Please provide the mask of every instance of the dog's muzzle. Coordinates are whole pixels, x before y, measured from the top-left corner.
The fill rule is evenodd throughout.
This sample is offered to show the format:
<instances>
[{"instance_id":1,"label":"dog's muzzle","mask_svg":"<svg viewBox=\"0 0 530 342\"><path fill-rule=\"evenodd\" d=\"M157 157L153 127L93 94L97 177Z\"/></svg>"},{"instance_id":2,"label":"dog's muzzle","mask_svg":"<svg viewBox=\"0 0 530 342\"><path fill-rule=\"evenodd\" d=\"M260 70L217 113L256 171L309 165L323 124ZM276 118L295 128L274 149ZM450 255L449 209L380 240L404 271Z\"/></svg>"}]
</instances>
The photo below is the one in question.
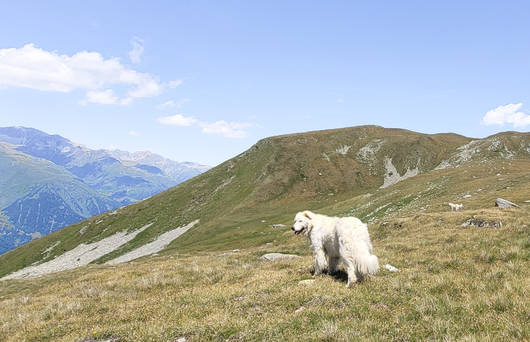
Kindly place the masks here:
<instances>
[{"instance_id":1,"label":"dog's muzzle","mask_svg":"<svg viewBox=\"0 0 530 342\"><path fill-rule=\"evenodd\" d=\"M291 229L294 231L295 235L299 235L301 233L306 229L304 228L300 229L302 230L296 231L294 227L294 225Z\"/></svg>"}]
</instances>

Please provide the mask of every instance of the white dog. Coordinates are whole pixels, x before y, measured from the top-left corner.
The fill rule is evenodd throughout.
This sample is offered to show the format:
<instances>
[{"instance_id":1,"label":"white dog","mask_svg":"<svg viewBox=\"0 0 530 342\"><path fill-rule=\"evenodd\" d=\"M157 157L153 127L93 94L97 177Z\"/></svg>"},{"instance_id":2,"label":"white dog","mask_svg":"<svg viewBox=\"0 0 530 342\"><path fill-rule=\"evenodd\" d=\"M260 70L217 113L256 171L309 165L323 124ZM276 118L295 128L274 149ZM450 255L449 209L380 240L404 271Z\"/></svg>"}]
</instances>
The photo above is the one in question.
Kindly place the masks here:
<instances>
[{"instance_id":1,"label":"white dog","mask_svg":"<svg viewBox=\"0 0 530 342\"><path fill-rule=\"evenodd\" d=\"M313 213L309 211L304 211L296 214L292 228L296 235L302 233L310 239L311 244L315 257L315 276L321 274L327 266L329 274L337 271L339 261L342 261L348 275L347 287L361 279L366 274L375 274L379 268L379 264L377 256L371 254L373 248L370 239L366 224L354 217L330 217L323 215Z\"/></svg>"},{"instance_id":2,"label":"white dog","mask_svg":"<svg viewBox=\"0 0 530 342\"><path fill-rule=\"evenodd\" d=\"M458 204L448 203L448 204L451 209L451 211L459 211L462 207L463 209L463 204Z\"/></svg>"}]
</instances>

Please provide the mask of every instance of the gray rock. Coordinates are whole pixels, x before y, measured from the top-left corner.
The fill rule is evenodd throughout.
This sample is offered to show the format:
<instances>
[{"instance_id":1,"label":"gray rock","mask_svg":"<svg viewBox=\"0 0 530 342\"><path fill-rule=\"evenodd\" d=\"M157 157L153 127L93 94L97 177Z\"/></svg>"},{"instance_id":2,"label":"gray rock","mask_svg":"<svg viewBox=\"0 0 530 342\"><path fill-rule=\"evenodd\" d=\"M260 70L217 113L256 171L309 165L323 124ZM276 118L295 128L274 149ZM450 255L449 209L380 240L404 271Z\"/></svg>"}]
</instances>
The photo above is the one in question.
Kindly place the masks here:
<instances>
[{"instance_id":1,"label":"gray rock","mask_svg":"<svg viewBox=\"0 0 530 342\"><path fill-rule=\"evenodd\" d=\"M78 342L118 342L122 339L121 338L118 334L118 336L114 336L107 338L98 339L94 338L87 338L80 341Z\"/></svg>"},{"instance_id":2,"label":"gray rock","mask_svg":"<svg viewBox=\"0 0 530 342\"><path fill-rule=\"evenodd\" d=\"M82 235L85 233L88 228L88 226L84 226L79 230L79 234Z\"/></svg>"},{"instance_id":3,"label":"gray rock","mask_svg":"<svg viewBox=\"0 0 530 342\"><path fill-rule=\"evenodd\" d=\"M296 255L289 254L275 253L269 253L262 256L261 257L262 260L270 261L274 261L282 259L287 259L300 258L300 256Z\"/></svg>"},{"instance_id":4,"label":"gray rock","mask_svg":"<svg viewBox=\"0 0 530 342\"><path fill-rule=\"evenodd\" d=\"M501 198L497 198L496 201L495 206L502 208L520 208L518 205L507 200Z\"/></svg>"},{"instance_id":5,"label":"gray rock","mask_svg":"<svg viewBox=\"0 0 530 342\"><path fill-rule=\"evenodd\" d=\"M461 224L462 227L467 227L472 226L482 228L493 228L495 229L504 227L501 221L490 221L484 220L474 217L470 219Z\"/></svg>"},{"instance_id":6,"label":"gray rock","mask_svg":"<svg viewBox=\"0 0 530 342\"><path fill-rule=\"evenodd\" d=\"M399 272L400 270L393 266L389 264L385 264L384 266L388 271L393 272Z\"/></svg>"},{"instance_id":7,"label":"gray rock","mask_svg":"<svg viewBox=\"0 0 530 342\"><path fill-rule=\"evenodd\" d=\"M275 224L271 225L271 229L272 227L273 229L285 227L287 225L281 224Z\"/></svg>"}]
</instances>

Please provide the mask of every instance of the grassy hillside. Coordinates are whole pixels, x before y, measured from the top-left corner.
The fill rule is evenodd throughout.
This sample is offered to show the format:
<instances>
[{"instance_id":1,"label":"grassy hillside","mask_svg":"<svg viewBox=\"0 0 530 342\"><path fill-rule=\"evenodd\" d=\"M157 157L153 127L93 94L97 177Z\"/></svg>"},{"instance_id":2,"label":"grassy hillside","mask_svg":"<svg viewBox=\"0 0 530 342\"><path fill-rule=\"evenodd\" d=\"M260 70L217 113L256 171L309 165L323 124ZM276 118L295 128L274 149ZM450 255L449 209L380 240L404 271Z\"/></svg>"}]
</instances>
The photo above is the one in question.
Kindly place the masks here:
<instances>
[{"instance_id":1,"label":"grassy hillside","mask_svg":"<svg viewBox=\"0 0 530 342\"><path fill-rule=\"evenodd\" d=\"M85 338L120 337L119 341L173 341L182 336L189 341L276 341L319 340L323 341L440 340L497 341L529 340L530 336L528 291L530 242L528 232L528 219L530 212L527 208L522 210L483 209L451 213L428 213L406 218L398 218L370 225L375 250L382 264L389 263L399 268L400 272L392 273L385 270L350 289L345 288L344 274L334 277L325 275L303 284L299 282L311 278L312 260L306 240L285 230L280 233L277 242L236 252L211 252L186 256L154 257L116 267L91 266L38 279L0 282L0 300L3 310L0 320L0 339L7 341L78 341ZM265 262L258 256L271 251L295 252L305 256L295 261ZM464 227L460 225L473 216L485 220L502 220L503 229Z\"/></svg>"},{"instance_id":2,"label":"grassy hillside","mask_svg":"<svg viewBox=\"0 0 530 342\"><path fill-rule=\"evenodd\" d=\"M446 158L459 146L468 142L468 138L452 134L426 135L408 131L371 126L357 127L275 137L262 140L244 153L193 179L163 193L134 205L119 210L117 215L101 215L72 226L33 242L29 245L0 256L0 276L30 264L47 260L84 242L100 239L125 229L133 230L150 223L155 224L115 252L103 258L102 262L144 244L164 232L198 219L202 223L169 246L191 250L218 249L228 245L255 246L274 239L274 232L263 232L261 221L283 220L294 211L305 208L317 208L374 190L383 184L385 171L383 158L390 156L399 173L404 174L407 169L417 168L422 172L430 171ZM41 255L48 247L60 243L45 260ZM77 234L85 226L86 234Z\"/></svg>"},{"instance_id":3,"label":"grassy hillside","mask_svg":"<svg viewBox=\"0 0 530 342\"><path fill-rule=\"evenodd\" d=\"M529 159L530 133L506 133L476 141L453 134L427 135L399 129L387 129L376 126L357 127L280 136L264 139L242 154L189 181L151 198L112 213L100 215L61 230L0 256L0 276L34 263L46 261L80 244L99 240L120 231L137 229L149 223L154 224L134 239L96 262L104 262L144 244L167 231L200 218L200 223L169 246L168 251L192 252L256 246L277 239L277 232L266 228L271 224L290 222L294 213L299 210L332 207L332 213L343 214L351 213L369 219L370 212L390 202L393 210L401 211L406 209L396 207L403 201L407 208L418 210L421 196L458 201L448 194L459 194L460 183L465 181L474 186L473 175L489 183L484 174L487 169L492 177L502 170L498 163L509 162L523 173ZM418 170L420 175L380 190L388 174L384 164L389 158L400 176L412 169ZM462 168L450 167L430 172L448 163L455 167L465 161L465 167L476 168L467 175ZM528 178L520 178L514 173L509 177L522 186ZM52 244L57 246L45 259L43 254ZM377 194L372 201L367 198L368 194ZM506 185L510 182L504 178L501 183ZM491 163L491 167L483 167L485 162ZM401 187L402 191L394 191L395 187ZM412 189L406 184L415 184Z\"/></svg>"},{"instance_id":4,"label":"grassy hillside","mask_svg":"<svg viewBox=\"0 0 530 342\"><path fill-rule=\"evenodd\" d=\"M530 338L527 320L530 243L528 236L530 207L530 133L507 132L483 139L474 140L453 134L427 135L403 130L366 126L265 138L244 153L195 178L154 197L110 213L106 213L61 230L0 256L0 276L31 264L46 261L82 243L97 241L125 229L130 231L153 224L125 245L85 267L29 280L0 281L0 301L9 314L0 321L7 339L68 341L90 337L121 336L120 341L171 341L184 335L188 340L429 340L524 340ZM350 290L345 289L344 277L321 276L310 284L300 285L299 281L311 278L312 259L307 241L288 230L296 211L307 208L329 215L355 215L367 221L380 263L399 267L399 274L384 270ZM197 219L201 222L155 256L149 256L127 264L112 266L98 265L153 240L162 233ZM265 263L258 258L266 252L287 252L302 255L302 259L289 262ZM499 196L522 205L519 209L505 210L492 207ZM489 222L494 228L461 225L469 220ZM446 202L464 203L464 211L451 213ZM277 223L286 224L286 228L270 228Z\"/></svg>"}]
</instances>

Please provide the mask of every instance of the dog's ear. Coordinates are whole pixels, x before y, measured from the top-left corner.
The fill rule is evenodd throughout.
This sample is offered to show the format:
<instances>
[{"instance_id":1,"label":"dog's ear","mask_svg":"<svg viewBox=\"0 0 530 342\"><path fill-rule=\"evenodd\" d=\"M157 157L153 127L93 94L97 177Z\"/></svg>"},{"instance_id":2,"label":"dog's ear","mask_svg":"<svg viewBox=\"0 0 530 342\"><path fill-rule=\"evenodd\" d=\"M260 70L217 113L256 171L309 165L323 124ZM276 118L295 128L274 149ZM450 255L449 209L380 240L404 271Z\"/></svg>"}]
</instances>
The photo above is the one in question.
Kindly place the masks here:
<instances>
[{"instance_id":1,"label":"dog's ear","mask_svg":"<svg viewBox=\"0 0 530 342\"><path fill-rule=\"evenodd\" d=\"M313 213L309 211L304 211L303 213L305 217L306 217L311 220L313 219Z\"/></svg>"}]
</instances>

